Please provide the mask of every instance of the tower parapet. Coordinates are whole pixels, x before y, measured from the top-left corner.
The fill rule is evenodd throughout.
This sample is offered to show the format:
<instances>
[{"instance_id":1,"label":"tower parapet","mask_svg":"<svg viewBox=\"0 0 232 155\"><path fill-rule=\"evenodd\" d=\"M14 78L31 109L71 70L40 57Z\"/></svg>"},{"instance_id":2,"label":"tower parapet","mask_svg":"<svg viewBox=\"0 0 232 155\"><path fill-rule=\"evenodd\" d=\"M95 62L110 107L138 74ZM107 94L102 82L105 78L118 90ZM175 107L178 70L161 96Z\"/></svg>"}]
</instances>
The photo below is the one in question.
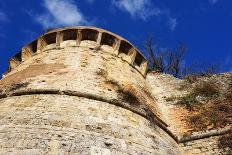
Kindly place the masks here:
<instances>
[{"instance_id":1,"label":"tower parapet","mask_svg":"<svg viewBox=\"0 0 232 155\"><path fill-rule=\"evenodd\" d=\"M116 56L120 57L127 62L132 66L137 69L138 72L145 76L147 72L148 66L148 62L141 52L133 46L130 42L123 38L117 35L105 30L93 27L67 27L69 28L56 29L48 32L38 38L29 44L23 47L21 51L14 56L9 62L9 70L6 72L8 73L18 66L24 61L25 61L34 55L43 51L60 48L69 47L86 47L94 49L100 49L104 51L104 52L108 52Z\"/></svg>"}]
</instances>

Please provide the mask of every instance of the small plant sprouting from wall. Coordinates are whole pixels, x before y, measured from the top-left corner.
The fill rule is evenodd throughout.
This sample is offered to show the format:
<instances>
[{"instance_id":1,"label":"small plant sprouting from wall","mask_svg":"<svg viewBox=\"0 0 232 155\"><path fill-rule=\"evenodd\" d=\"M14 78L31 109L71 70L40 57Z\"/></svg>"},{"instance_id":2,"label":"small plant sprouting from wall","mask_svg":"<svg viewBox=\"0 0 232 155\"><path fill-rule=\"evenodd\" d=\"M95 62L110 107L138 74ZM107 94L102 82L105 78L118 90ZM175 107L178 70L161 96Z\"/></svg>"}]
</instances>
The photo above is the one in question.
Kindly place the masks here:
<instances>
[{"instance_id":1,"label":"small plant sprouting from wall","mask_svg":"<svg viewBox=\"0 0 232 155\"><path fill-rule=\"evenodd\" d=\"M181 97L176 97L177 103L178 103L185 106L187 109L191 111L198 107L200 104L200 102L198 98L202 98L207 101L211 100L213 98L218 97L219 93L220 93L219 90L218 86L213 82L215 81L201 81L201 82L195 85L191 91L191 92Z\"/></svg>"},{"instance_id":2,"label":"small plant sprouting from wall","mask_svg":"<svg viewBox=\"0 0 232 155\"><path fill-rule=\"evenodd\" d=\"M192 111L194 107L198 104L200 103L196 100L196 96L190 93L191 94L188 94L179 98L177 103L183 105L190 111Z\"/></svg>"}]
</instances>

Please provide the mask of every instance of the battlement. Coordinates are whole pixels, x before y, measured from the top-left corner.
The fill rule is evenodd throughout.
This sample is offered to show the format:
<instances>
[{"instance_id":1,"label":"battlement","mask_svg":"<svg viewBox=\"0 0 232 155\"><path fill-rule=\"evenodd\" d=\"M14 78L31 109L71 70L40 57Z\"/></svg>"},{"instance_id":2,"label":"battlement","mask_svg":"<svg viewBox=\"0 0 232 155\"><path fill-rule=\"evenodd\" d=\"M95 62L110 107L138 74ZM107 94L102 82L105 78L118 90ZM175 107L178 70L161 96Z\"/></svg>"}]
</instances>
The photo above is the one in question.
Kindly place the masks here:
<instances>
[{"instance_id":1,"label":"battlement","mask_svg":"<svg viewBox=\"0 0 232 155\"><path fill-rule=\"evenodd\" d=\"M127 62L133 67L140 73L144 76L146 75L148 67L148 62L141 52L133 46L130 42L123 38L117 35L105 30L93 27L88 27L82 26L84 27L68 27L59 29L55 29L48 32L44 34L29 44L23 47L21 51L14 56L14 57L10 59L9 64L9 68L6 74L10 72L20 64L28 59L34 55L50 49L62 48L69 47L77 47L79 46L97 50L101 49L102 51L110 53L116 56L121 58Z\"/></svg>"}]
</instances>

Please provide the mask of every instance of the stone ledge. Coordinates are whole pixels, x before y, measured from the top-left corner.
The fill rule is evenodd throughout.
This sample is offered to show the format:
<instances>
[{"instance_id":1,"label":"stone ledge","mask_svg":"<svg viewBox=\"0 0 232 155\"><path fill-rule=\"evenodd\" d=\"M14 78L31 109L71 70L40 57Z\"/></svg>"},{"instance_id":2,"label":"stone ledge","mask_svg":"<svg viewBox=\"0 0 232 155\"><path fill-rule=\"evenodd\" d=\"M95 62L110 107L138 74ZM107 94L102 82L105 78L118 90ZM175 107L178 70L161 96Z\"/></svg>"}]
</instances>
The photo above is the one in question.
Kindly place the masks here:
<instances>
[{"instance_id":1,"label":"stone ledge","mask_svg":"<svg viewBox=\"0 0 232 155\"><path fill-rule=\"evenodd\" d=\"M206 132L201 132L195 133L189 136L184 136L178 137L178 142L180 143L189 142L187 141L192 141L200 139L209 138L209 137L222 135L232 133L232 126L231 126L224 128L215 130L211 130Z\"/></svg>"},{"instance_id":2,"label":"stone ledge","mask_svg":"<svg viewBox=\"0 0 232 155\"><path fill-rule=\"evenodd\" d=\"M12 92L6 93L0 93L0 99L1 99L14 96L33 95L38 94L36 95L43 94L49 94L62 95L75 96L82 97L95 100L109 103L131 111L145 118L150 121L152 125L156 125L160 127L162 129L168 134L176 141L177 141L177 139L175 135L173 135L171 131L167 128L167 124L164 122L157 116L154 113L149 107L145 105L141 105L141 107L140 108L136 107L134 107L128 103L124 102L125 101L111 100L106 98L102 96L90 94L88 93L79 92L75 91L71 91L67 90L63 91L56 89L33 89L35 90L29 89L31 90L20 90Z\"/></svg>"}]
</instances>

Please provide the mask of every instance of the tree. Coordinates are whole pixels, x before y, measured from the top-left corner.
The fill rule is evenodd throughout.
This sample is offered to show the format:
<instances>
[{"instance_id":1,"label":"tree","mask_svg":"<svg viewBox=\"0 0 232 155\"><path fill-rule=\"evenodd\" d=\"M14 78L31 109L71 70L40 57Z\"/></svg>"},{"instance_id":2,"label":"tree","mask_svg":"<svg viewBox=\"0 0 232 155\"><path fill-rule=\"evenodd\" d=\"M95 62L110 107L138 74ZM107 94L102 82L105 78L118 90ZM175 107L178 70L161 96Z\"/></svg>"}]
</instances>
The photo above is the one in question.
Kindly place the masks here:
<instances>
[{"instance_id":1,"label":"tree","mask_svg":"<svg viewBox=\"0 0 232 155\"><path fill-rule=\"evenodd\" d=\"M165 70L165 61L164 63L165 58L163 57L165 57L165 53L163 52L158 51L158 49L155 49L154 46L152 37L148 37L148 38L145 43L145 48L148 53L149 59L149 60L151 63L151 69L154 70L161 72L164 72Z\"/></svg>"},{"instance_id":2,"label":"tree","mask_svg":"<svg viewBox=\"0 0 232 155\"><path fill-rule=\"evenodd\" d=\"M167 56L167 64L166 69L167 67L167 73L171 74L176 77L182 77L184 73L184 72L186 69L187 68L183 67L183 63L185 54L187 52L187 48L183 45L179 45L175 50L169 50Z\"/></svg>"},{"instance_id":3,"label":"tree","mask_svg":"<svg viewBox=\"0 0 232 155\"><path fill-rule=\"evenodd\" d=\"M178 78L184 78L185 76L192 75L203 76L217 73L220 66L219 64L208 64L202 63L202 61L197 60L195 63L187 66L184 66L184 61L187 50L186 46L182 44L178 45L175 49L170 49L161 51L157 46L153 44L153 40L152 37L148 37L146 41L145 42L145 48L149 58L148 58L150 62L150 69L153 70L165 73L170 74Z\"/></svg>"},{"instance_id":4,"label":"tree","mask_svg":"<svg viewBox=\"0 0 232 155\"><path fill-rule=\"evenodd\" d=\"M152 37L148 37L145 43L145 48L148 54L149 60L151 64L151 69L154 70L161 72L163 72L174 75L176 77L181 77L182 73L184 73L183 64L184 56L187 50L187 48L186 47L182 45L177 47L176 50L170 50L172 49L162 51L158 48L157 47L155 48L154 46Z\"/></svg>"}]
</instances>

